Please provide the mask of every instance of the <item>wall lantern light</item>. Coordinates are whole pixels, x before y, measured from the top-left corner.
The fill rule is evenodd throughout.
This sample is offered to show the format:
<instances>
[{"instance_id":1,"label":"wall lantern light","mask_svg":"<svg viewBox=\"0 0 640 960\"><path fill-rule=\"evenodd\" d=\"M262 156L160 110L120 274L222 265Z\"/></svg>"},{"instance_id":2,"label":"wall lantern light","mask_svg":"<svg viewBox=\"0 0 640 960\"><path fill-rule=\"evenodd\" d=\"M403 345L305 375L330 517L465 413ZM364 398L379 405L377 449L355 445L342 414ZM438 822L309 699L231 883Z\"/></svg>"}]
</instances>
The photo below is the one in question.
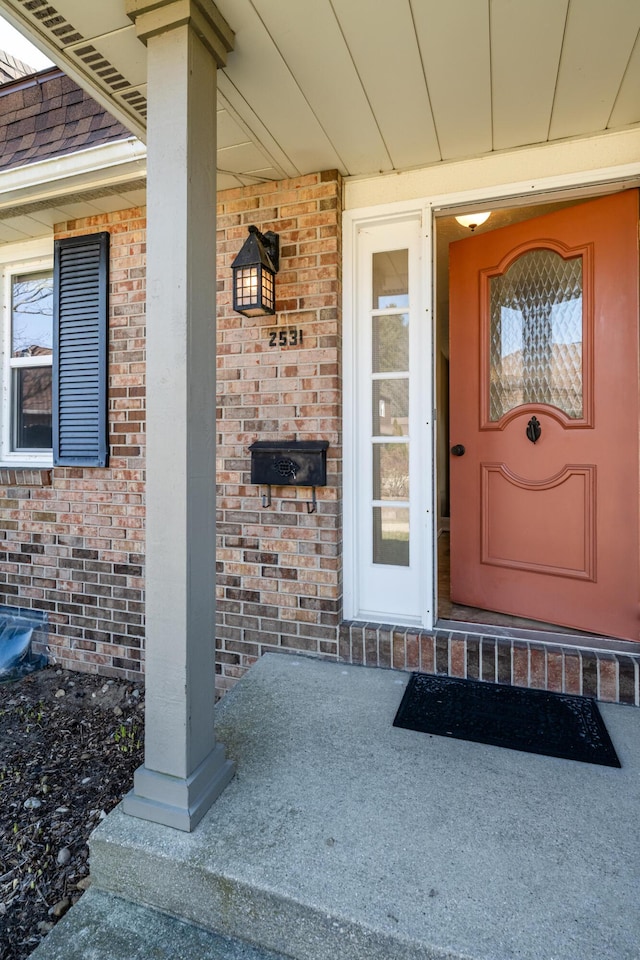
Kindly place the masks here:
<instances>
[{"instance_id":1,"label":"wall lantern light","mask_svg":"<svg viewBox=\"0 0 640 960\"><path fill-rule=\"evenodd\" d=\"M461 225L469 228L471 232L475 231L476 227L484 223L488 219L491 214L491 210L490 212L485 212L456 216L455 219Z\"/></svg>"},{"instance_id":2,"label":"wall lantern light","mask_svg":"<svg viewBox=\"0 0 640 960\"><path fill-rule=\"evenodd\" d=\"M232 264L233 278L233 310L248 317L255 317L275 314L275 276L279 268L279 235L271 231L262 234L254 224L249 228L249 235Z\"/></svg>"}]
</instances>

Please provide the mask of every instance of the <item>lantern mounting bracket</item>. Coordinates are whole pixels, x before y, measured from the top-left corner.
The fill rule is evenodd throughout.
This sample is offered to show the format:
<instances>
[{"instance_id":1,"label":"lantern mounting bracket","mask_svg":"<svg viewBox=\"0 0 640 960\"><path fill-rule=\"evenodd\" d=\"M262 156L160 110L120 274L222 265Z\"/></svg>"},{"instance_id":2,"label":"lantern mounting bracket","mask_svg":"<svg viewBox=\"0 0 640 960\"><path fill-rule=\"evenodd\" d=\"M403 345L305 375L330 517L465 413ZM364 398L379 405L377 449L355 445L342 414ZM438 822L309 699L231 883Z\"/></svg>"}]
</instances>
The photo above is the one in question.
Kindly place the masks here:
<instances>
[{"instance_id":1,"label":"lantern mounting bracket","mask_svg":"<svg viewBox=\"0 0 640 960\"><path fill-rule=\"evenodd\" d=\"M250 233L255 235L263 247L273 266L275 272L279 272L279 235L273 231L268 231L263 234L256 225L250 225L248 229Z\"/></svg>"}]
</instances>

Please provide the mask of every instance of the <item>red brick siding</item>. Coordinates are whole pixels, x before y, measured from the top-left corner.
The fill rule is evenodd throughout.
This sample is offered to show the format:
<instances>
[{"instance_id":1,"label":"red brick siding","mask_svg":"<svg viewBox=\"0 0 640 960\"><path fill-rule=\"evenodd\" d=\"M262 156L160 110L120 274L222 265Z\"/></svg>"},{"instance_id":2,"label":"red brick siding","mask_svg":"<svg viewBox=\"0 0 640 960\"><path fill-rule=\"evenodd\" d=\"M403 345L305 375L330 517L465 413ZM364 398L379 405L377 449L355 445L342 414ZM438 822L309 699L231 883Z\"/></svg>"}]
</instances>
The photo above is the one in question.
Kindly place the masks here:
<instances>
[{"instance_id":1,"label":"red brick siding","mask_svg":"<svg viewBox=\"0 0 640 960\"><path fill-rule=\"evenodd\" d=\"M227 191L219 195L218 246L218 653L219 689L224 692L265 650L282 649L337 657L342 585L341 574L340 238L341 181L335 172ZM109 384L110 467L106 469L62 469L0 475L7 511L0 602L48 610L52 656L62 665L130 676L142 669L144 545L144 394L145 224L143 210L133 209L58 225L56 237L108 230L111 234ZM274 487L272 507L261 508L261 490L250 484L249 446L255 439L328 439L328 487L319 490L317 512L308 514L309 490ZM281 259L277 283L277 316L250 321L231 311L231 264L246 236L249 223L280 233ZM283 327L303 330L302 347L269 348L268 330Z\"/></svg>"},{"instance_id":2,"label":"red brick siding","mask_svg":"<svg viewBox=\"0 0 640 960\"><path fill-rule=\"evenodd\" d=\"M337 658L342 593L341 464L341 180L334 171L226 191L218 197L218 517L217 650L218 688L227 689L266 650L303 651ZM272 488L272 507L262 508L262 490L250 483L250 444L256 440L328 440L328 484L317 491L317 513L308 513L309 489ZM247 319L232 311L231 265L253 222L262 232L273 230L280 234L280 267L276 283L276 317ZM269 331L286 328L303 331L302 347L269 347Z\"/></svg>"},{"instance_id":3,"label":"red brick siding","mask_svg":"<svg viewBox=\"0 0 640 960\"><path fill-rule=\"evenodd\" d=\"M459 634L442 629L417 632L408 628L357 622L343 622L340 626L340 659L350 663L384 667L391 665L395 669L453 676L496 683L595 697L600 700L640 705L640 655L608 652L521 639L485 636L474 633L464 634L465 625L461 621Z\"/></svg>"},{"instance_id":4,"label":"red brick siding","mask_svg":"<svg viewBox=\"0 0 640 960\"><path fill-rule=\"evenodd\" d=\"M55 468L51 471L0 469L0 603L44 610L48 613L51 657L62 666L130 678L139 677L142 666L144 599L144 446L145 226L143 210L131 209L57 225L56 237L110 231L109 427L111 455L109 468Z\"/></svg>"}]
</instances>

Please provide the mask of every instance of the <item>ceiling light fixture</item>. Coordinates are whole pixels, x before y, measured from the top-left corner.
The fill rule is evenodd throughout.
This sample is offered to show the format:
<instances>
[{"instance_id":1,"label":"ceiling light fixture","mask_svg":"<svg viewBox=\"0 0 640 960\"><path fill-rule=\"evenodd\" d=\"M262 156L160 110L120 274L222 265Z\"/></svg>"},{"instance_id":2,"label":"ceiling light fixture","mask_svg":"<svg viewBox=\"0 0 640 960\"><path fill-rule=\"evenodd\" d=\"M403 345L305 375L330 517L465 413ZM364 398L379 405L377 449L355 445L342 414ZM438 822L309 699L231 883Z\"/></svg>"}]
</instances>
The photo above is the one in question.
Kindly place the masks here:
<instances>
[{"instance_id":1,"label":"ceiling light fixture","mask_svg":"<svg viewBox=\"0 0 640 960\"><path fill-rule=\"evenodd\" d=\"M469 228L471 232L474 232L476 228L487 220L491 214L491 210L487 212L483 212L457 216L455 218L458 223L463 226Z\"/></svg>"}]
</instances>

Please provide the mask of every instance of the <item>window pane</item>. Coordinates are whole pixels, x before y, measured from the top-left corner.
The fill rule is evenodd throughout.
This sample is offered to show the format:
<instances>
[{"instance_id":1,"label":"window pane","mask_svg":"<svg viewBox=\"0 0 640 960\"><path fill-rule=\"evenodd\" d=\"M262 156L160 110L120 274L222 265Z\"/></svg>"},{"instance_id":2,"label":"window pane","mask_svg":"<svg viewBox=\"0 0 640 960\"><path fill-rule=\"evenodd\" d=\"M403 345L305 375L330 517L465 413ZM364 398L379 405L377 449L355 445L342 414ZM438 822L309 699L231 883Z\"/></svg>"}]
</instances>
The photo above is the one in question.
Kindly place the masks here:
<instances>
[{"instance_id":1,"label":"window pane","mask_svg":"<svg viewBox=\"0 0 640 960\"><path fill-rule=\"evenodd\" d=\"M372 358L373 373L409 371L409 317L407 313L402 315L380 316L373 316Z\"/></svg>"},{"instance_id":2,"label":"window pane","mask_svg":"<svg viewBox=\"0 0 640 960\"><path fill-rule=\"evenodd\" d=\"M372 407L373 415L373 424L372 431L374 436L408 436L409 390L409 379L381 379L373 381L373 403Z\"/></svg>"},{"instance_id":3,"label":"window pane","mask_svg":"<svg viewBox=\"0 0 640 960\"><path fill-rule=\"evenodd\" d=\"M373 445L373 500L409 500L409 445L405 443L386 443Z\"/></svg>"},{"instance_id":4,"label":"window pane","mask_svg":"<svg viewBox=\"0 0 640 960\"><path fill-rule=\"evenodd\" d=\"M373 309L379 309L400 308L408 306L408 251L404 250L385 252L373 254Z\"/></svg>"},{"instance_id":5,"label":"window pane","mask_svg":"<svg viewBox=\"0 0 640 960\"><path fill-rule=\"evenodd\" d=\"M409 566L409 508L373 507L373 563L404 566Z\"/></svg>"},{"instance_id":6,"label":"window pane","mask_svg":"<svg viewBox=\"0 0 640 960\"><path fill-rule=\"evenodd\" d=\"M52 355L53 333L52 315L53 311L53 279L51 271L14 277L12 281L12 312L11 353L13 357Z\"/></svg>"},{"instance_id":7,"label":"window pane","mask_svg":"<svg viewBox=\"0 0 640 960\"><path fill-rule=\"evenodd\" d=\"M582 391L582 257L566 260L551 250L528 251L515 261L504 275L490 278L490 355L490 419L495 422L514 407L529 403L549 404L559 408L572 418L581 418L583 408Z\"/></svg>"},{"instance_id":8,"label":"window pane","mask_svg":"<svg viewBox=\"0 0 640 960\"><path fill-rule=\"evenodd\" d=\"M12 448L16 450L39 449L50 449L52 445L52 367L22 368L13 369L14 385L13 393L15 404L13 423L14 427Z\"/></svg>"}]
</instances>

